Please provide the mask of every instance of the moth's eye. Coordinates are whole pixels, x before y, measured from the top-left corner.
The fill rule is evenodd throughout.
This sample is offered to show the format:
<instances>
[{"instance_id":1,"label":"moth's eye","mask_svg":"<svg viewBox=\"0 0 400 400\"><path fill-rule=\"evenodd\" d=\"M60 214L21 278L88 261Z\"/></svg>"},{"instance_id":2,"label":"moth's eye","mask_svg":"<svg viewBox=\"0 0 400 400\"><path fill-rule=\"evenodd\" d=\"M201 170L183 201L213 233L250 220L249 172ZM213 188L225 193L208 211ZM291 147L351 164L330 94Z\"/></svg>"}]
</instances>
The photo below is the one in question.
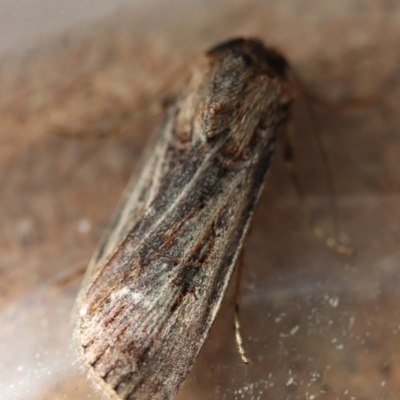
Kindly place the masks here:
<instances>
[{"instance_id":1,"label":"moth's eye","mask_svg":"<svg viewBox=\"0 0 400 400\"><path fill-rule=\"evenodd\" d=\"M287 62L286 61L279 53L275 52L270 52L267 57L266 60L268 66L276 75L280 76L284 76L287 70L288 66Z\"/></svg>"}]
</instances>

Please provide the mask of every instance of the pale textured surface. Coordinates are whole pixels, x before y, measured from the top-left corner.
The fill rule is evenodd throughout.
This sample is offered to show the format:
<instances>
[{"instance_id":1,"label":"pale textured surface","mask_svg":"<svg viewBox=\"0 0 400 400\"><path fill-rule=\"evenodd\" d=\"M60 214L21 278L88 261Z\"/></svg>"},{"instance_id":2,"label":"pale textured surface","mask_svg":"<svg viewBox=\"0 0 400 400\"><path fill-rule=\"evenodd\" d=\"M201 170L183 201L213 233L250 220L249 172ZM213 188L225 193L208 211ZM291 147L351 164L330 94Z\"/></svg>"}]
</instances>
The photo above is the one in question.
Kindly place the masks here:
<instances>
[{"instance_id":1,"label":"pale textured surface","mask_svg":"<svg viewBox=\"0 0 400 400\"><path fill-rule=\"evenodd\" d=\"M396 399L400 397L399 272L400 209L399 120L400 10L397 2L289 0L226 6L222 4L211 13L208 5L160 10L134 24L137 14L126 9L93 27L52 39L18 58L3 60L0 65L1 208L0 313L0 390L4 399L86 399L91 391L69 347L70 330L68 319L80 278L60 288L48 283L55 275L73 270L87 262L155 123L154 118L141 119L140 129L129 132L131 111L153 102L161 85L167 95L173 91L162 70L175 71L174 83L180 75L177 66L208 46L236 34L253 34L278 47L288 58L308 86L327 98L377 94L382 100L382 106L339 113L318 109L316 116L328 152L338 192L338 205L346 236L359 252L354 260L332 254L312 237L302 218L280 157L277 157L246 247L246 269L241 313L245 346L252 365L244 368L235 349L229 298L179 398L186 399L337 399ZM321 224L330 227L325 182L307 115L300 106L295 116L297 168L309 196L309 203ZM56 125L59 130L102 133L121 126L121 119L128 132L107 142L90 158L97 142L57 138L47 135Z\"/></svg>"}]
</instances>

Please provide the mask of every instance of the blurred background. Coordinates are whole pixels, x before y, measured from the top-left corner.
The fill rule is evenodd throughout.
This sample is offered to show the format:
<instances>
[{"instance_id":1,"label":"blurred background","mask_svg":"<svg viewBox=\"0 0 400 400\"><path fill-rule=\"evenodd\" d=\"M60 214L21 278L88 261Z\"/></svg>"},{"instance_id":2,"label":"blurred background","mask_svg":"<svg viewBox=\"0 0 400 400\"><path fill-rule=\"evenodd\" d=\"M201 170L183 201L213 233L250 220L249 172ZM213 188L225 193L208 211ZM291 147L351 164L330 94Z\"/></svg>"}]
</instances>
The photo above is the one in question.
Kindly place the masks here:
<instances>
[{"instance_id":1,"label":"blurred background","mask_svg":"<svg viewBox=\"0 0 400 400\"><path fill-rule=\"evenodd\" d=\"M72 345L72 308L82 275L81 270L88 261L149 138L162 117L162 104L175 96L197 54L231 36L257 36L283 53L308 90L334 103L354 98L375 99L375 105L340 110L314 106L312 118L300 97L293 111L296 169L306 193L306 200L319 225L332 234L332 216L322 160L311 129L314 122L325 147L335 186L341 239L358 250L355 257L345 257L332 252L314 238L300 211L300 207L278 151L245 248L245 270L242 285L241 320L244 345L252 364L242 365L234 343L232 297L230 291L195 365L177 399L313 400L360 399L388 400L400 398L400 250L400 155L398 102L400 97L400 4L393 0L375 0L191 1L71 1L66 3L44 0L12 2L1 0L0 13L0 398L6 400L101 399L100 395L91 388Z\"/></svg>"}]
</instances>

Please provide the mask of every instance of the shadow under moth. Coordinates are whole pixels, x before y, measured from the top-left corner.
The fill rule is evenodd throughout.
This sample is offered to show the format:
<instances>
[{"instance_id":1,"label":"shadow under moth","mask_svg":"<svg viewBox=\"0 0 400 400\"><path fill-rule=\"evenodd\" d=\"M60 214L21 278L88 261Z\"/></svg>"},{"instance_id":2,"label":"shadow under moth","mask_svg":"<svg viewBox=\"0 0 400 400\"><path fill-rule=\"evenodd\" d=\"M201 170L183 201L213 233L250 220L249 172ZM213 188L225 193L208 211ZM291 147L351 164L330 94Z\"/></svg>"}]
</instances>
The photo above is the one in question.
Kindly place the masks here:
<instances>
[{"instance_id":1,"label":"shadow under moth","mask_svg":"<svg viewBox=\"0 0 400 400\"><path fill-rule=\"evenodd\" d=\"M106 399L153 400L172 399L187 376L206 338L220 305L241 250L263 187L278 141L285 130L294 96L288 77L288 64L281 55L258 40L240 38L225 42L209 50L194 63L191 75L174 104L170 106L160 129L147 148L138 171L130 182L107 233L99 245L88 267L77 301L76 341L82 358L97 386Z\"/></svg>"}]
</instances>

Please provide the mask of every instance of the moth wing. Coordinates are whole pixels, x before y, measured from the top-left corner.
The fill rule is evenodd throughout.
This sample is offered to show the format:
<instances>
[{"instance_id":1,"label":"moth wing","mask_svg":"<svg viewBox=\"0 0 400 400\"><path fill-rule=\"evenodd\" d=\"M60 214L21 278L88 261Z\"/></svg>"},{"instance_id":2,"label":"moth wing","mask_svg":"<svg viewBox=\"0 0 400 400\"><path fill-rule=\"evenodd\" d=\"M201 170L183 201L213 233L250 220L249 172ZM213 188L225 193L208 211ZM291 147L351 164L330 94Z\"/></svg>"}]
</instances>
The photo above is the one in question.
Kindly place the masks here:
<instances>
[{"instance_id":1,"label":"moth wing","mask_svg":"<svg viewBox=\"0 0 400 400\"><path fill-rule=\"evenodd\" d=\"M131 178L125 189L121 200L108 226L106 231L102 237L88 265L87 270L82 286L85 286L88 279L92 279L94 274L99 271L98 266L104 264L113 254L121 242L133 228L138 217L149 201L149 196L151 189L157 186L156 171L160 171L160 162L162 155L158 152L153 151L153 148L159 148L162 152L165 148L166 135L155 135L150 140L142 157L141 162L137 169L137 171Z\"/></svg>"},{"instance_id":2,"label":"moth wing","mask_svg":"<svg viewBox=\"0 0 400 400\"><path fill-rule=\"evenodd\" d=\"M218 310L239 254L263 185L283 123L265 130L257 143L251 143L245 157L232 158L228 143L221 138L213 142L180 149L171 138L171 130L166 129L144 164L133 191L125 200L121 215L133 217L127 223L116 218L119 237L104 241L88 272L79 299L79 319L77 331L79 346L95 380L114 399L163 400L172 398L187 375L204 341ZM112 243L119 243L112 252Z\"/></svg>"}]
</instances>

